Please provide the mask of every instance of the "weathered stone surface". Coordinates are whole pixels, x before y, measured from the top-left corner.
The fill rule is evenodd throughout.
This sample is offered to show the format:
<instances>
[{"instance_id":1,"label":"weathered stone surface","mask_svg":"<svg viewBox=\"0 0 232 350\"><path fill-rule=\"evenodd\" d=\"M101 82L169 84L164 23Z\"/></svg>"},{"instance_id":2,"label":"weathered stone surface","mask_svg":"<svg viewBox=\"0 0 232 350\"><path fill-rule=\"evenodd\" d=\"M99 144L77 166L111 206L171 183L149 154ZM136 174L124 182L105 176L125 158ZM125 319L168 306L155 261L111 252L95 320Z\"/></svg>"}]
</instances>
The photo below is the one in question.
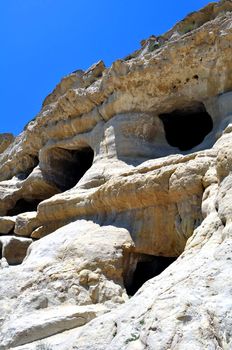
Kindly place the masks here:
<instances>
[{"instance_id":1,"label":"weathered stone surface","mask_svg":"<svg viewBox=\"0 0 232 350\"><path fill-rule=\"evenodd\" d=\"M0 243L1 257L5 258L6 259L8 264L10 265L14 265L21 264L25 257L29 246L32 242L32 239L24 238L13 236L0 236Z\"/></svg>"},{"instance_id":2,"label":"weathered stone surface","mask_svg":"<svg viewBox=\"0 0 232 350\"><path fill-rule=\"evenodd\" d=\"M4 134L0 134L0 153L4 152L7 147L14 141L14 137L13 134L7 133L2 133Z\"/></svg>"},{"instance_id":3,"label":"weathered stone surface","mask_svg":"<svg viewBox=\"0 0 232 350\"><path fill-rule=\"evenodd\" d=\"M133 244L127 230L110 226L102 227L90 221L78 220L31 244L26 258L21 265L2 270L1 275L0 294L1 292L0 311L2 319L0 323L0 342L4 349L10 346L15 346L51 335L61 331L82 325L87 322L100 312L105 312L119 304L124 303L128 298L123 285L123 278L124 266L123 251L131 248ZM77 314L74 318L71 314L76 313L76 305L80 305L86 317ZM34 324L27 321L31 318L34 312L36 313ZM60 321L53 315L55 309L59 315ZM68 315L66 311L66 305L70 305ZM14 284L15 288L8 282L9 278ZM2 322L7 315L8 323ZM43 325L43 321L48 324L48 328ZM40 313L35 311L42 309ZM25 336L29 333L30 337Z\"/></svg>"},{"instance_id":4,"label":"weathered stone surface","mask_svg":"<svg viewBox=\"0 0 232 350\"><path fill-rule=\"evenodd\" d=\"M175 349L202 349L213 348L230 349L232 345L232 335L231 331L232 315L231 290L230 276L231 270L231 214L228 210L231 201L229 193L223 194L228 191L228 186L231 181L231 174L220 186L212 184L209 189L212 207L202 223L195 231L193 236L189 239L184 253L162 274L146 283L132 299L124 306L97 320L71 336L77 338L70 340L69 335L64 340L69 348L84 349L91 349L93 338L95 349ZM208 200L207 196L203 201L204 206ZM52 337L48 343L53 344Z\"/></svg>"},{"instance_id":5,"label":"weathered stone surface","mask_svg":"<svg viewBox=\"0 0 232 350\"><path fill-rule=\"evenodd\" d=\"M56 307L48 309L37 310L32 313L15 320L14 324L6 324L2 331L1 336L4 339L0 346L1 350L9 349L9 347L15 347L15 345L19 345L41 339L66 330L82 326L96 317L106 312L107 310L104 306L100 305L77 306L71 305L65 305L57 309Z\"/></svg>"},{"instance_id":6,"label":"weathered stone surface","mask_svg":"<svg viewBox=\"0 0 232 350\"><path fill-rule=\"evenodd\" d=\"M208 189L208 194L204 199L202 204L205 208L210 196L211 208L202 223L195 231L193 236L189 239L184 253L163 273L145 284L134 297L124 305L104 316L97 319L78 331L69 331L62 335L62 339L58 336L51 337L44 339L44 343L52 347L62 343L62 349L76 349L81 350L92 349L94 343L94 349L159 349L200 349L215 348L230 349L232 345L231 323L232 317L231 290L230 276L231 272L231 226L230 221L231 213L228 213L221 218L219 213L226 212L225 208L230 207L230 195L225 196L223 192L228 191L228 185L231 181L231 174L222 185L211 184ZM23 349L36 349L37 343Z\"/></svg>"},{"instance_id":7,"label":"weathered stone surface","mask_svg":"<svg viewBox=\"0 0 232 350\"><path fill-rule=\"evenodd\" d=\"M152 36L141 43L142 47L123 60L118 60L106 69L102 60L85 71L77 71L66 77L46 99L38 116L28 124L24 132L0 155L0 215L17 216L15 232L40 239L29 247L26 258L20 266L8 266L2 261L0 292L0 343L2 348L37 349L45 346L59 349L98 350L149 349L154 350L195 349L231 349L232 310L230 278L231 256L232 84L231 44L232 34L232 1L225 0L209 5L199 12L191 14L167 33L158 37ZM90 317L79 323L77 307L86 308L96 306L108 314L98 317L98 312L90 314L97 319L78 329L70 329L88 322ZM36 318L30 326L26 320ZM24 212L37 211L28 215ZM149 279L134 295L138 288Z\"/></svg>"},{"instance_id":8,"label":"weathered stone surface","mask_svg":"<svg viewBox=\"0 0 232 350\"><path fill-rule=\"evenodd\" d=\"M9 265L5 257L4 257L0 259L0 268L8 268L9 266Z\"/></svg>"},{"instance_id":9,"label":"weathered stone surface","mask_svg":"<svg viewBox=\"0 0 232 350\"><path fill-rule=\"evenodd\" d=\"M4 216L2 217L0 217L0 234L7 234L11 231L12 231L15 225L16 217Z\"/></svg>"},{"instance_id":10,"label":"weathered stone surface","mask_svg":"<svg viewBox=\"0 0 232 350\"><path fill-rule=\"evenodd\" d=\"M33 157L38 155L39 150L49 144L49 140L75 138L76 148L83 144L86 135L97 123L111 118L116 115L136 111L155 115L181 108L194 101L204 101L224 92L230 90L230 43L231 39L230 16L230 0L223 5L224 10L213 21L209 21L197 29L179 37L176 41L165 41L160 48L149 53L124 62L123 65L127 67L127 74L123 68L123 74L112 74L114 70L106 70L98 80L87 88L68 89L66 93L54 102L45 106L35 120L30 123L25 131L5 153L1 158L1 179L8 179L22 170L33 166ZM227 5L228 11L224 11Z\"/></svg>"},{"instance_id":11,"label":"weathered stone surface","mask_svg":"<svg viewBox=\"0 0 232 350\"><path fill-rule=\"evenodd\" d=\"M39 239L47 235L46 227L42 226L37 227L35 230L32 231L32 232L30 236L30 237L35 239Z\"/></svg>"},{"instance_id":12,"label":"weathered stone surface","mask_svg":"<svg viewBox=\"0 0 232 350\"><path fill-rule=\"evenodd\" d=\"M60 191L55 185L48 182L43 176L39 167L32 168L34 163L35 166L37 161L36 159L31 159L30 168L24 171L23 169L15 176L9 180L0 182L0 215L16 215L28 211L33 211L37 209L38 203L44 199L48 198L53 195L60 192Z\"/></svg>"},{"instance_id":13,"label":"weathered stone surface","mask_svg":"<svg viewBox=\"0 0 232 350\"><path fill-rule=\"evenodd\" d=\"M31 211L33 212L27 212L17 215L15 224L15 228L14 230L15 234L22 236L30 237L31 234L34 230L36 228L39 226L39 223L37 219L37 212Z\"/></svg>"}]
</instances>

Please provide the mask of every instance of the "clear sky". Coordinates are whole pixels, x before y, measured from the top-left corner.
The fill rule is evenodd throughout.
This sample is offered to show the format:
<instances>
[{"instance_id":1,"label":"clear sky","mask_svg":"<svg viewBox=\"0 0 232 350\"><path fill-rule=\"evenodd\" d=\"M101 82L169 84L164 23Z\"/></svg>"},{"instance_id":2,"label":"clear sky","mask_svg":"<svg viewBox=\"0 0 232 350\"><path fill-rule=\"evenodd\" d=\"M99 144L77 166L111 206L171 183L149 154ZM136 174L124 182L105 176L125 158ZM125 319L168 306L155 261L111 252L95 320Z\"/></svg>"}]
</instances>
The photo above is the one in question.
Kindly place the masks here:
<instances>
[{"instance_id":1,"label":"clear sky","mask_svg":"<svg viewBox=\"0 0 232 350\"><path fill-rule=\"evenodd\" d=\"M16 135L21 132L25 124L39 112L43 100L53 89L62 77L77 69L86 69L101 58L108 67L115 59L122 58L140 47L140 41L153 34L158 35L168 30L188 13L199 9L208 3L208 0L114 0L27 0L0 0L0 32L1 44L0 67L1 80L0 89L1 114L0 121L0 132L11 132Z\"/></svg>"}]
</instances>

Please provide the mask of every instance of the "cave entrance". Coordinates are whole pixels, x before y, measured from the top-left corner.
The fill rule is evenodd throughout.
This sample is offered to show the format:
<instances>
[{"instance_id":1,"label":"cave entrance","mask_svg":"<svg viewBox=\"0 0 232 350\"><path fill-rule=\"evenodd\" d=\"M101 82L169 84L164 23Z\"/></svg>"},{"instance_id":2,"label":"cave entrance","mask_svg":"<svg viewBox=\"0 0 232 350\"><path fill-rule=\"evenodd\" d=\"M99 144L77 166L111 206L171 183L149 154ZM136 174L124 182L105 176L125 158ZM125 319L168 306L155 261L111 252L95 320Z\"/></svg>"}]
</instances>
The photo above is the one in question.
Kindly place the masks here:
<instances>
[{"instance_id":1,"label":"cave entrance","mask_svg":"<svg viewBox=\"0 0 232 350\"><path fill-rule=\"evenodd\" d=\"M158 275L162 272L171 264L176 260L176 257L166 257L143 254L130 253L129 261L127 257L127 263L126 272L124 275L124 284L128 295L133 296L144 283L150 279ZM129 262L129 267L128 265Z\"/></svg>"},{"instance_id":2,"label":"cave entrance","mask_svg":"<svg viewBox=\"0 0 232 350\"><path fill-rule=\"evenodd\" d=\"M213 128L213 122L211 116L207 112L203 104L204 103L197 103L181 110L176 110L170 113L162 114L158 116L162 120L164 127L165 133L167 141L171 146L178 147L181 151L185 151L189 150L198 145L203 141L207 134L211 132Z\"/></svg>"},{"instance_id":3,"label":"cave entrance","mask_svg":"<svg viewBox=\"0 0 232 350\"><path fill-rule=\"evenodd\" d=\"M8 216L12 216L20 214L26 212L37 211L37 207L40 202L40 200L31 200L19 199L16 203L14 207L12 209L8 210L6 215Z\"/></svg>"},{"instance_id":4,"label":"cave entrance","mask_svg":"<svg viewBox=\"0 0 232 350\"><path fill-rule=\"evenodd\" d=\"M61 148L57 148L51 149L47 155L47 160L45 169L43 172L46 176L46 178L58 187L61 191L65 191L70 189L76 185L93 163L94 153L93 149L90 147L85 147L78 150L70 150Z\"/></svg>"},{"instance_id":5,"label":"cave entrance","mask_svg":"<svg viewBox=\"0 0 232 350\"><path fill-rule=\"evenodd\" d=\"M0 240L0 261L2 258L2 250L3 246L2 248L2 242Z\"/></svg>"},{"instance_id":6,"label":"cave entrance","mask_svg":"<svg viewBox=\"0 0 232 350\"><path fill-rule=\"evenodd\" d=\"M34 163L33 166L27 169L22 172L21 172L16 175L19 180L23 180L27 179L29 175L30 175L37 166L39 164L39 160L37 156L32 157L34 158L31 157Z\"/></svg>"}]
</instances>

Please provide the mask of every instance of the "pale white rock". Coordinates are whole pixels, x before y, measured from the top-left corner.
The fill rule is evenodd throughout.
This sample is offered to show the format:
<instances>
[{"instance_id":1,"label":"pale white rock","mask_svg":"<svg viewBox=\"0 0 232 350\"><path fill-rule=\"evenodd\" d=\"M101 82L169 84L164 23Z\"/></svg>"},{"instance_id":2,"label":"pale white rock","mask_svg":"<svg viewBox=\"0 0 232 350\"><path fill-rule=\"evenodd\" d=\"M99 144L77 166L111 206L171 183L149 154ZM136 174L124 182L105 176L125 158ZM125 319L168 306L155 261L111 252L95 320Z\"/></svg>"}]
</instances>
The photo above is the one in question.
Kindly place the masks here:
<instances>
[{"instance_id":1,"label":"pale white rock","mask_svg":"<svg viewBox=\"0 0 232 350\"><path fill-rule=\"evenodd\" d=\"M75 333L64 334L62 341L67 347L80 350L92 349L94 343L94 349L118 350L123 349L155 349L159 350L168 349L191 349L198 350L210 348L215 349L219 348L230 349L232 345L232 312L230 276L232 267L231 250L231 224L229 223L224 226L216 211L207 215L207 216L188 241L185 251L173 264L160 275L149 281L124 305L112 312L95 320ZM225 197L219 204L219 208L228 204ZM45 341L52 345L56 339L52 337ZM222 185L219 194L223 191L224 185ZM217 199L217 191L213 191ZM32 344L28 349L34 349Z\"/></svg>"},{"instance_id":2,"label":"pale white rock","mask_svg":"<svg viewBox=\"0 0 232 350\"><path fill-rule=\"evenodd\" d=\"M1 257L0 264L0 268L8 268L9 266L9 265L5 257L3 257L2 259Z\"/></svg>"},{"instance_id":3,"label":"pale white rock","mask_svg":"<svg viewBox=\"0 0 232 350\"><path fill-rule=\"evenodd\" d=\"M39 240L31 244L21 265L0 269L0 343L3 348L39 349L118 350L177 350L232 349L231 264L232 128L231 77L232 1L222 0L191 14L162 36L151 36L142 42L142 47L123 60L118 60L107 69L101 60L85 72L78 70L63 79L46 99L40 112L25 128L24 132L0 155L0 215L19 216L16 230ZM94 311L83 323L79 323L77 308L84 310L90 307L100 308L102 314ZM36 211L31 218L23 212Z\"/></svg>"},{"instance_id":4,"label":"pale white rock","mask_svg":"<svg viewBox=\"0 0 232 350\"><path fill-rule=\"evenodd\" d=\"M9 321L0 323L0 344L4 344L3 350L12 344L15 346L48 336L63 330L75 327L83 324L100 313L105 312L129 300L123 285L123 251L133 246L128 230L111 226L102 227L90 221L78 220L63 227L51 234L30 245L27 256L21 265L2 270L0 289L2 297L0 304L0 312L3 320L6 315ZM70 305L67 311L75 310L78 304L84 312L91 314L82 323L78 314L72 323L73 316L66 316L66 305ZM55 312L59 313L61 321L51 315ZM33 325L29 320L35 318ZM44 327L47 321L49 326Z\"/></svg>"},{"instance_id":5,"label":"pale white rock","mask_svg":"<svg viewBox=\"0 0 232 350\"><path fill-rule=\"evenodd\" d=\"M107 308L102 305L75 306L73 305L63 305L58 308L56 307L34 311L32 314L28 314L19 318L12 323L6 323L1 332L0 338L1 342L0 349L5 350L12 347L15 348L15 345L19 345L32 342L36 340L45 338L54 334L73 328L82 326L97 316L107 312Z\"/></svg>"}]
</instances>

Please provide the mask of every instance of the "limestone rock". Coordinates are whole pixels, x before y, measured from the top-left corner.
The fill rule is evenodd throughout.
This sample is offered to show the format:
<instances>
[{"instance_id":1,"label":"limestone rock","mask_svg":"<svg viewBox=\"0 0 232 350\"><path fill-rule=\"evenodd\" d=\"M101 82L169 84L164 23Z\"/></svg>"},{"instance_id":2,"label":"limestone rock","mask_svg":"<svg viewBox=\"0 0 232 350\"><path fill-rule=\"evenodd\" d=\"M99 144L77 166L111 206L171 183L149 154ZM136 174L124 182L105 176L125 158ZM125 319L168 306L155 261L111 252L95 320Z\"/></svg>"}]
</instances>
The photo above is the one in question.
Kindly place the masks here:
<instances>
[{"instance_id":1,"label":"limestone rock","mask_svg":"<svg viewBox=\"0 0 232 350\"><path fill-rule=\"evenodd\" d=\"M230 274L231 268L231 225L230 221L231 213L224 214L223 221L220 217L220 212L226 213L225 208L228 208L229 195L221 197L231 180L231 174L226 182L212 191L212 199L218 200L218 212L215 208L207 216L188 241L185 251L168 269L159 276L147 282L127 304L105 316L100 318L73 335L75 338L70 344L68 335L63 341L71 347L73 346L79 349L91 349L93 338L95 342L95 349L155 349L197 349L216 348L220 345L221 349L230 349L232 345L231 321L232 317ZM51 345L54 339L49 339Z\"/></svg>"},{"instance_id":2,"label":"limestone rock","mask_svg":"<svg viewBox=\"0 0 232 350\"><path fill-rule=\"evenodd\" d=\"M33 313L18 319L12 324L6 324L6 332L3 328L1 335L2 339L4 339L0 346L1 350L9 349L9 347L15 347L15 345L19 345L48 337L59 332L62 332L69 329L82 326L96 317L106 312L106 308L100 305L78 306L70 305L66 305L58 309L55 307L53 308L34 311Z\"/></svg>"},{"instance_id":3,"label":"limestone rock","mask_svg":"<svg viewBox=\"0 0 232 350\"><path fill-rule=\"evenodd\" d=\"M35 167L34 169L30 168L25 171L21 171L15 176L9 180L0 182L0 214L4 216L15 215L28 211L32 211L36 210L39 202L44 199L48 198L53 195L60 192L58 188L53 184L49 183L43 176L39 167ZM33 163L30 163L31 166L36 166L37 162L34 158Z\"/></svg>"},{"instance_id":4,"label":"limestone rock","mask_svg":"<svg viewBox=\"0 0 232 350\"><path fill-rule=\"evenodd\" d=\"M51 234L30 245L26 258L21 265L2 270L0 289L1 297L0 308L2 320L7 316L8 322L0 324L0 343L3 349L46 337L61 331L82 325L101 313L105 312L125 302L128 298L123 285L123 271L124 267L123 252L132 246L131 238L127 230L110 226L101 227L93 222L82 220L78 220L63 227ZM9 279L14 282L16 288L12 289L12 283L8 283ZM27 321L33 317L34 323ZM60 316L55 317L54 312ZM20 237L19 240L27 240ZM29 333L31 337L25 337Z\"/></svg>"},{"instance_id":5,"label":"limestone rock","mask_svg":"<svg viewBox=\"0 0 232 350\"><path fill-rule=\"evenodd\" d=\"M101 60L94 64L88 69L87 70L83 76L83 81L84 79L85 85L86 87L90 85L100 77L101 77L106 67L105 66L104 62Z\"/></svg>"},{"instance_id":6,"label":"limestone rock","mask_svg":"<svg viewBox=\"0 0 232 350\"><path fill-rule=\"evenodd\" d=\"M9 266L9 265L5 257L3 257L2 259L1 257L0 264L0 268L8 268Z\"/></svg>"},{"instance_id":7,"label":"limestone rock","mask_svg":"<svg viewBox=\"0 0 232 350\"><path fill-rule=\"evenodd\" d=\"M142 47L123 60L118 60L107 69L101 60L85 72L79 70L64 78L46 99L40 112L25 128L24 132L12 142L0 156L0 226L5 234L11 230L16 216L15 233L38 239L28 247L26 257L19 266L11 266L12 261L4 250L0 273L0 348L37 349L42 348L90 350L119 350L140 349L171 350L232 349L231 267L232 125L232 8L231 1L224 0L209 5L197 13L191 14L162 36L151 36L142 42ZM0 239L3 246L16 239L3 235Z\"/></svg>"},{"instance_id":8,"label":"limestone rock","mask_svg":"<svg viewBox=\"0 0 232 350\"><path fill-rule=\"evenodd\" d=\"M84 73L82 70L76 70L78 71L74 72L66 77L63 78L61 82L57 86L52 93L47 96L43 103L43 107L44 107L49 104L54 103L56 102L58 98L65 94L69 89L83 87L84 83L82 78Z\"/></svg>"}]
</instances>

